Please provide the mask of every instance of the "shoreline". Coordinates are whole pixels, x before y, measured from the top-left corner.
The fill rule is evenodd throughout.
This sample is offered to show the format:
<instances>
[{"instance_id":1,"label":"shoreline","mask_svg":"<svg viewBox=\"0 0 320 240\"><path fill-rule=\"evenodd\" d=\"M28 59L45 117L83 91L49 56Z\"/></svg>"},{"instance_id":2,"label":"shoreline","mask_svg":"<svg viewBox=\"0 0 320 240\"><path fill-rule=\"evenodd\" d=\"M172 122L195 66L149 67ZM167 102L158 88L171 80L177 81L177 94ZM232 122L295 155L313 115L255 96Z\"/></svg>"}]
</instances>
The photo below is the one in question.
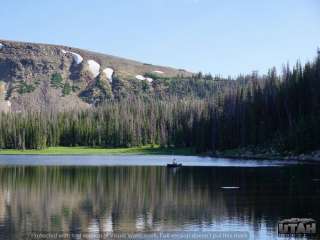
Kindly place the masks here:
<instances>
[{"instance_id":1,"label":"shoreline","mask_svg":"<svg viewBox=\"0 0 320 240\"><path fill-rule=\"evenodd\" d=\"M198 153L193 148L177 148L171 147L167 148L156 145L155 146L149 145L136 147L107 148L99 147L60 147L51 147L43 149L29 149L25 150L15 149L0 149L0 156L3 155L57 155L55 156L64 155L139 155L156 155L199 156L217 158L219 158L249 160L287 160L320 162L320 151L316 151L309 153L302 154L282 153L271 150L261 149L252 151L247 149L236 149L212 152Z\"/></svg>"},{"instance_id":2,"label":"shoreline","mask_svg":"<svg viewBox=\"0 0 320 240\"><path fill-rule=\"evenodd\" d=\"M194 150L190 148L163 148L159 146L154 146L149 145L145 146L124 148L126 147L118 148L113 148L91 147L51 147L43 149L28 149L24 150L14 149L0 149L0 155L126 155L124 154L132 155L136 154L137 155L180 155L193 156L191 155L197 156Z\"/></svg>"},{"instance_id":3,"label":"shoreline","mask_svg":"<svg viewBox=\"0 0 320 240\"><path fill-rule=\"evenodd\" d=\"M253 160L286 160L305 161L320 162L320 151L315 151L307 153L298 154L288 153L281 153L276 151L263 149L259 151L252 151L245 149L234 149L232 150L219 151L210 154L211 157L222 158L234 159Z\"/></svg>"}]
</instances>

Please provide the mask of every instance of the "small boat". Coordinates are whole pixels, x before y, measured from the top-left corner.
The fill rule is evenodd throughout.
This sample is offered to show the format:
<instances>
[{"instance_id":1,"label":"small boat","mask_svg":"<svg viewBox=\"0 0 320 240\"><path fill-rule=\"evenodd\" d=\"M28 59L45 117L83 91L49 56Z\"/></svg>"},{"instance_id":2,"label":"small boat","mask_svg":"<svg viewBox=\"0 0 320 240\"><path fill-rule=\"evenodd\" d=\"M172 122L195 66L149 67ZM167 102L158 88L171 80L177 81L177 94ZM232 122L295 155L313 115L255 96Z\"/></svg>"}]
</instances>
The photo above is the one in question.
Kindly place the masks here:
<instances>
[{"instance_id":1,"label":"small boat","mask_svg":"<svg viewBox=\"0 0 320 240\"><path fill-rule=\"evenodd\" d=\"M175 168L182 167L182 163L177 163L176 159L173 159L173 162L170 164L171 163L167 164L168 169L169 168Z\"/></svg>"},{"instance_id":2,"label":"small boat","mask_svg":"<svg viewBox=\"0 0 320 240\"><path fill-rule=\"evenodd\" d=\"M170 164L171 163L167 164L167 167L170 168L175 168L182 167L182 164L180 163L174 163Z\"/></svg>"}]
</instances>

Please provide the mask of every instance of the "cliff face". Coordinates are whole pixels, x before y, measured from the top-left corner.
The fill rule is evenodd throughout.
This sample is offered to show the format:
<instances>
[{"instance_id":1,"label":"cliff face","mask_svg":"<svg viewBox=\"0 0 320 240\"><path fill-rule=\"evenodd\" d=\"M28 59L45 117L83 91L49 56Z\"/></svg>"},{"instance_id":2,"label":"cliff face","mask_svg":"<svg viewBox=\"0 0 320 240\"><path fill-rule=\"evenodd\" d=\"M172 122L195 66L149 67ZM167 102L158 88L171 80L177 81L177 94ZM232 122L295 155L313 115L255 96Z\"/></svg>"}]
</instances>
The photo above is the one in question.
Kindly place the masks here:
<instances>
[{"instance_id":1,"label":"cliff face","mask_svg":"<svg viewBox=\"0 0 320 240\"><path fill-rule=\"evenodd\" d=\"M187 76L191 74L187 71L147 64L125 59L69 47L52 45L28 43L24 43L0 40L0 78L2 90L0 110L8 111L9 108L13 111L31 110L66 110L76 108L87 108L103 101L107 98L113 98L114 79L121 79L123 85L130 84L130 80L139 81L145 81L152 85L153 79L144 76L149 73L160 74L164 77L171 77L179 75Z\"/></svg>"},{"instance_id":2,"label":"cliff face","mask_svg":"<svg viewBox=\"0 0 320 240\"><path fill-rule=\"evenodd\" d=\"M9 112L11 109L11 102L6 100L6 93L7 95L5 85L3 82L0 82L0 110L4 112Z\"/></svg>"}]
</instances>

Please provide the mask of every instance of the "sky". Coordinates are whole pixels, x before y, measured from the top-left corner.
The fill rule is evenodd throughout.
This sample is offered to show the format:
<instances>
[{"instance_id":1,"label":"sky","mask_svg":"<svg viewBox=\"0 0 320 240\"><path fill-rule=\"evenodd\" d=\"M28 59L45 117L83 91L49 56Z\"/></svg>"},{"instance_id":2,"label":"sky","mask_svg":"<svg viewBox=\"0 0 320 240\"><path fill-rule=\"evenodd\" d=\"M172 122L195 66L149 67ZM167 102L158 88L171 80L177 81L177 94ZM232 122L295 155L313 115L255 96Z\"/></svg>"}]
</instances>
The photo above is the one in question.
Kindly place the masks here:
<instances>
[{"instance_id":1,"label":"sky","mask_svg":"<svg viewBox=\"0 0 320 240\"><path fill-rule=\"evenodd\" d=\"M320 0L271 0L265 1L247 0L95 0L0 0L0 39L67 45L128 58L144 62L187 69L195 72L199 71L226 76L235 76L239 74L257 71L262 74L267 72L268 68L275 66L280 70L283 64L289 63L293 65L297 60L304 62L313 59L320 44Z\"/></svg>"}]
</instances>

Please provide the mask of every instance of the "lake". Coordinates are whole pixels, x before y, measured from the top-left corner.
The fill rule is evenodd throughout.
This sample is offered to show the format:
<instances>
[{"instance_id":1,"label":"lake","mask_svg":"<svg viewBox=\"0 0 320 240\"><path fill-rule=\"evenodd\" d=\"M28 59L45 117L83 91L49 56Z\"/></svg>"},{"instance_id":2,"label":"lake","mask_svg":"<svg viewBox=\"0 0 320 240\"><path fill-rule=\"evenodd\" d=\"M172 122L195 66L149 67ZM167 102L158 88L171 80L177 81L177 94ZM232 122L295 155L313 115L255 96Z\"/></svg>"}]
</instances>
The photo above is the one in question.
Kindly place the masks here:
<instances>
[{"instance_id":1,"label":"lake","mask_svg":"<svg viewBox=\"0 0 320 240\"><path fill-rule=\"evenodd\" d=\"M298 217L320 219L320 165L312 163L303 164L289 161L250 161L177 156L177 160L185 165L180 169L168 169L165 165L173 160L171 156L46 156L0 155L0 239L25 239L33 233L68 233L79 234L93 233L89 239L94 239L94 233L113 232L138 233L192 231L233 231L248 232L250 239L274 239L278 237L277 230L277 222L285 218ZM69 239L80 239L75 236Z\"/></svg>"}]
</instances>

